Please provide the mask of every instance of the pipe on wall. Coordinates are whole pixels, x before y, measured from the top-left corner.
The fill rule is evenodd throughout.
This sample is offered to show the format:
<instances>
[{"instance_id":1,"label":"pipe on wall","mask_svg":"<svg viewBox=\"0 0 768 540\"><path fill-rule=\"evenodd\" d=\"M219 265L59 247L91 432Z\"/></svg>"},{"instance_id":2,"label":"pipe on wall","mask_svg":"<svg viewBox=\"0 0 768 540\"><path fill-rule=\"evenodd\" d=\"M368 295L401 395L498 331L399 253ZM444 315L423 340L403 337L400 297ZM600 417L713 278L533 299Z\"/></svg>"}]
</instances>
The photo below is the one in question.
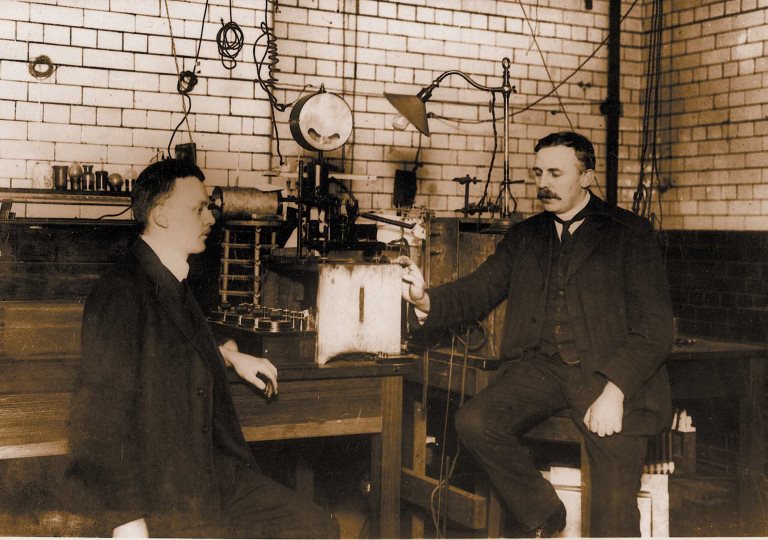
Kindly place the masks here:
<instances>
[{"instance_id":1,"label":"pipe on wall","mask_svg":"<svg viewBox=\"0 0 768 540\"><path fill-rule=\"evenodd\" d=\"M622 111L622 105L620 99L620 81L621 31L620 27L621 19L621 0L610 0L609 7L608 65L607 82L607 96L600 108L601 112L606 118L606 197L609 204L615 206L618 201L618 175L620 118Z\"/></svg>"}]
</instances>

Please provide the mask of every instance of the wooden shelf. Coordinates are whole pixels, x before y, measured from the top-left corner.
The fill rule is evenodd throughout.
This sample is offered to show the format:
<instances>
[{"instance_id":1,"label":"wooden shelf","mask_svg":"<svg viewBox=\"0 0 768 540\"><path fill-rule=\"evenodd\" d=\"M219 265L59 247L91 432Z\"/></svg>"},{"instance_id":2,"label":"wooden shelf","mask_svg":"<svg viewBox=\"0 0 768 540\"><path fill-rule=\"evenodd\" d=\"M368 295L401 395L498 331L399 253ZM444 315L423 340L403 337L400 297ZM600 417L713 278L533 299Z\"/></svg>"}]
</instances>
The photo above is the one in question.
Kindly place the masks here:
<instances>
[{"instance_id":1,"label":"wooden shelf","mask_svg":"<svg viewBox=\"0 0 768 540\"><path fill-rule=\"evenodd\" d=\"M84 191L80 190L72 191L45 189L16 189L0 188L0 201L12 203L28 203L51 204L80 205L123 206L131 206L130 193L117 193Z\"/></svg>"}]
</instances>

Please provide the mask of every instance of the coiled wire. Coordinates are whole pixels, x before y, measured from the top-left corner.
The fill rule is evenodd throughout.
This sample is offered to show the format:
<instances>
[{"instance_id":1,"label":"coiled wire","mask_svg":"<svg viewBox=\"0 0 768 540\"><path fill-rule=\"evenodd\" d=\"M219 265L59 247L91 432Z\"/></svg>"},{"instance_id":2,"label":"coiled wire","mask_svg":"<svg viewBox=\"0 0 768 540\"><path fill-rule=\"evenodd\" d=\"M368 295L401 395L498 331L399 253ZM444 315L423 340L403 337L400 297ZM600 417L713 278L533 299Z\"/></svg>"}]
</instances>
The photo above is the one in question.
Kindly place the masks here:
<instances>
[{"instance_id":1,"label":"coiled wire","mask_svg":"<svg viewBox=\"0 0 768 540\"><path fill-rule=\"evenodd\" d=\"M285 162L280 150L280 140L274 111L284 112L288 106L279 102L274 94L274 89L277 82L277 75L281 70L276 66L279 62L276 37L273 30L269 25L268 16L270 5L278 6L277 0L265 0L263 20L259 26L261 33L258 38L254 41L252 54L257 68L257 82L268 97L271 105L271 124L276 147L276 151L281 165ZM265 50L260 60L257 55L257 47L262 39L266 39ZM267 71L267 77L262 76L262 70L266 65Z\"/></svg>"},{"instance_id":2,"label":"coiled wire","mask_svg":"<svg viewBox=\"0 0 768 540\"><path fill-rule=\"evenodd\" d=\"M277 74L282 71L276 66L280 62L278 54L276 37L273 30L268 23L268 12L270 1L265 1L264 19L259 26L261 33L254 43L253 48L253 55L257 68L257 82L267 95L275 109L282 112L286 109L285 105L278 102L274 94L274 87L277 82ZM264 52L260 59L257 56L257 48L262 39L266 39ZM267 70L267 75L266 79L262 74L262 70L266 66Z\"/></svg>"},{"instance_id":3,"label":"coiled wire","mask_svg":"<svg viewBox=\"0 0 768 540\"><path fill-rule=\"evenodd\" d=\"M242 30L236 22L234 22L232 12L232 4L230 0L229 8L230 14L230 21L226 23L220 18L222 26L217 33L216 38L217 45L222 65L227 69L231 70L235 68L237 64L236 58L239 54L244 44L244 35Z\"/></svg>"}]
</instances>

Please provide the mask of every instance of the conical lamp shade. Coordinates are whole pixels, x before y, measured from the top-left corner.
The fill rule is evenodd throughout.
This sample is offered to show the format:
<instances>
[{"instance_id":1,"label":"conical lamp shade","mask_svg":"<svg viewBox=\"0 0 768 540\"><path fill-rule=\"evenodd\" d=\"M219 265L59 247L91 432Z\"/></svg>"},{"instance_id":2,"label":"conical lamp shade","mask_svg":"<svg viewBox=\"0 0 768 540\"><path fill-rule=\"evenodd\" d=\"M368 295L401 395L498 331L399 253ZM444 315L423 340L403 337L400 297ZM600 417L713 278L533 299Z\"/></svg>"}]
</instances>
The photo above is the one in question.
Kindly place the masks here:
<instances>
[{"instance_id":1,"label":"conical lamp shade","mask_svg":"<svg viewBox=\"0 0 768 540\"><path fill-rule=\"evenodd\" d=\"M384 95L394 108L414 126L419 131L426 136L430 135L425 103L418 97L413 95L393 94L385 92Z\"/></svg>"}]
</instances>

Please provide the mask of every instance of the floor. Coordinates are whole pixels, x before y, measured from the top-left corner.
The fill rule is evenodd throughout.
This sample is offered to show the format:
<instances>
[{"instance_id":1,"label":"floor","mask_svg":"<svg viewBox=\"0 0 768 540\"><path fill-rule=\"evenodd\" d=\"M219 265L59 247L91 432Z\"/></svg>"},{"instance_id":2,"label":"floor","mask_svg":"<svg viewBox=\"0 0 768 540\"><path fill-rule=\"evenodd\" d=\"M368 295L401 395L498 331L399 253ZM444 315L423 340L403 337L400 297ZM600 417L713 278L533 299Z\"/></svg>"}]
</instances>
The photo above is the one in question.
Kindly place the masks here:
<instances>
[{"instance_id":1,"label":"floor","mask_svg":"<svg viewBox=\"0 0 768 540\"><path fill-rule=\"evenodd\" d=\"M370 495L370 443L368 437L361 436L261 444L256 450L257 458L263 471L272 471L276 479L288 485L293 484L296 457L300 455L314 470L313 488L316 500L331 510L339 521L342 538L370 538L368 511ZM743 536L736 515L734 478L717 470L698 470L696 476L671 475L670 480L670 535L674 537L726 537ZM483 537L478 532L456 527L449 523L441 528L438 536L430 514L404 504L402 508L402 521L401 537L410 538L410 513L421 515L424 523L424 538L458 538ZM43 478L52 474L58 468L41 459L40 470L28 471L31 460L19 460L18 466L25 465L16 472L7 462L0 475L6 485L15 485L17 494L25 489L22 479L37 476ZM456 482L466 481L474 473L471 466L457 467ZM504 536L514 537L520 534L510 520ZM0 536L8 532L0 530Z\"/></svg>"},{"instance_id":2,"label":"floor","mask_svg":"<svg viewBox=\"0 0 768 540\"><path fill-rule=\"evenodd\" d=\"M315 498L331 509L339 521L343 538L368 538L369 526L367 511L370 493L369 462L369 446L365 437L347 437L322 441L307 441L302 452L310 451L311 455L309 459L315 470ZM735 505L735 479L719 471L701 471L695 476L671 475L670 480L670 537L724 537L743 536L738 522ZM417 508L410 508L405 502L402 509L402 537L406 538L410 536L409 517L412 513L422 517L424 524L424 538L456 538L483 537L475 531L459 528L450 523L446 525L440 524L440 535L436 534L433 516ZM517 538L521 533L509 519L504 536ZM280 464L280 451L273 448L269 451L278 470L290 470ZM459 474L467 476L468 467ZM286 455L289 460L292 453L286 450ZM262 469L266 468L262 457Z\"/></svg>"}]
</instances>

